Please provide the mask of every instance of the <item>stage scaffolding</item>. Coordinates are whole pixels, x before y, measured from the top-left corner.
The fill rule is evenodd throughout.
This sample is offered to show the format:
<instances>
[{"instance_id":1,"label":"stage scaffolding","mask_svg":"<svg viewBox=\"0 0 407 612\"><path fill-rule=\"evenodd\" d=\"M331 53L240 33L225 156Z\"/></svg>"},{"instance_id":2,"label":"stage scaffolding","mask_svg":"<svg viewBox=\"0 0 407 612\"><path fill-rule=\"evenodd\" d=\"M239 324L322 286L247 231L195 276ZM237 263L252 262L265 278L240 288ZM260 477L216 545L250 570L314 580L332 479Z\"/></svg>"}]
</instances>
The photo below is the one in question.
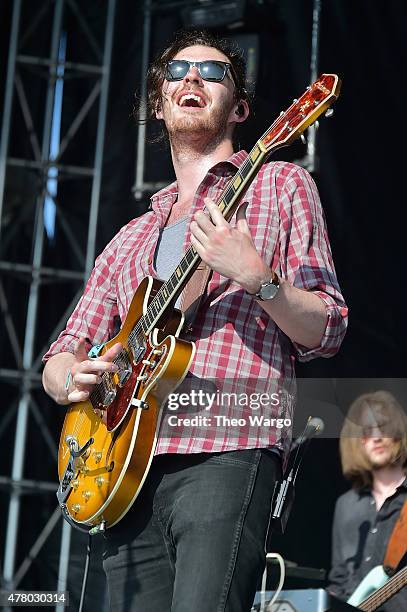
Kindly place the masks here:
<instances>
[{"instance_id":1,"label":"stage scaffolding","mask_svg":"<svg viewBox=\"0 0 407 612\"><path fill-rule=\"evenodd\" d=\"M2 589L18 589L36 557L56 525L62 520L58 580L53 589L61 591L66 588L68 574L71 528L63 521L55 499L55 510L17 568L17 543L20 557L24 544L18 536L24 529L20 519L23 494L54 495L57 487L57 444L42 413L41 397L46 402L45 393L34 393L41 388L41 359L45 346L38 350L36 335L39 323L48 330L49 343L55 338L81 293L83 285L93 266L101 184L101 178L116 0L102 0L97 3L97 33L86 12L87 4L74 0L56 0L40 3L35 19L24 19L28 0L13 0L0 150L0 301L1 317L4 324L3 336L10 351L10 367L0 368L0 383L13 387L14 401L1 407L0 424L0 438L15 428L11 475L0 473L0 486L9 495L8 516L3 525L6 531L2 570ZM84 210L89 211L86 250L79 243L57 196L48 189L51 175L54 185L61 181L84 179L90 182L88 202L83 202ZM58 153L52 152L52 123L55 118L56 84L78 78L88 81L90 93L58 142ZM44 211L46 198L54 203L57 222L79 264L74 270L44 265L45 220ZM26 450L31 448L28 429L31 419L43 437L55 464L55 482L25 478ZM90 111L97 116L94 142L90 141L85 145L93 152L93 166L64 162L64 152L73 143ZM47 321L50 304L42 303L41 289L46 285L68 281L77 288L68 299L69 303L58 324L51 329ZM9 177L16 173L29 172L34 178L35 197L21 206L12 224L8 223L9 209L7 198ZM27 214L33 216L33 240L30 259L24 263L8 256L10 243L19 239L19 224L27 220ZM61 43L67 30L72 29L86 40L87 61L73 62L61 60ZM39 73L38 86L44 88L43 116L40 129L36 127L30 103L30 93L25 83L26 74ZM25 333L19 335L13 315L16 297L21 298L21 280L28 285L25 316ZM25 144L18 153L12 137L17 115L26 128ZM43 54L30 53L30 43L36 35L40 41L46 39L50 22L52 26L48 50Z\"/></svg>"}]
</instances>

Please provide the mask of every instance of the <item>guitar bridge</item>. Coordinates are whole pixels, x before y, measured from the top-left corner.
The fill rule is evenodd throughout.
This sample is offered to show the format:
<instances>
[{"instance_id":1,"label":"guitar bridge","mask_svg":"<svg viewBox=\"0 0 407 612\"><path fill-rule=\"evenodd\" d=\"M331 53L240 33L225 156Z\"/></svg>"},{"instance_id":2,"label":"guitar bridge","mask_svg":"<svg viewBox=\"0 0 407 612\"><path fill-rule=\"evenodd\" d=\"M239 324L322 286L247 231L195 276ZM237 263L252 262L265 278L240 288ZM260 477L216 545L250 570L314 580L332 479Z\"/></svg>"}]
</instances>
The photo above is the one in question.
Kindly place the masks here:
<instances>
[{"instance_id":1,"label":"guitar bridge","mask_svg":"<svg viewBox=\"0 0 407 612\"><path fill-rule=\"evenodd\" d=\"M87 451L90 446L94 441L94 438L90 438L82 447L79 447L78 440L74 436L68 435L65 440L70 452L70 457L56 494L59 504L62 505L66 500L71 490L71 483L74 479L78 471L78 464L83 461L81 458Z\"/></svg>"}]
</instances>

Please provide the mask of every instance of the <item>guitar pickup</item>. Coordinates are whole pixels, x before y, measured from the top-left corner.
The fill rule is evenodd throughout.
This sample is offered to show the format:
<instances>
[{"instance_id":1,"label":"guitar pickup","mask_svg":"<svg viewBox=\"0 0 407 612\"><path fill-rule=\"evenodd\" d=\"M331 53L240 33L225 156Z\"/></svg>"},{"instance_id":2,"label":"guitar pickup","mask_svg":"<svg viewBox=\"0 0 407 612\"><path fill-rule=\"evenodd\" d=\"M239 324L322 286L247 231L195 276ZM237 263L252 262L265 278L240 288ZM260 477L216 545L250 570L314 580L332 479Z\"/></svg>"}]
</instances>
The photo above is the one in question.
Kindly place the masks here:
<instances>
[{"instance_id":1,"label":"guitar pickup","mask_svg":"<svg viewBox=\"0 0 407 612\"><path fill-rule=\"evenodd\" d=\"M115 376L117 376L117 385L122 388L129 378L132 372L133 371L129 368L123 368L125 369L121 369L116 372Z\"/></svg>"},{"instance_id":2,"label":"guitar pickup","mask_svg":"<svg viewBox=\"0 0 407 612\"><path fill-rule=\"evenodd\" d=\"M140 346L136 347L131 347L131 348L133 355L134 362L135 364L139 363L146 351L146 347L144 346Z\"/></svg>"}]
</instances>

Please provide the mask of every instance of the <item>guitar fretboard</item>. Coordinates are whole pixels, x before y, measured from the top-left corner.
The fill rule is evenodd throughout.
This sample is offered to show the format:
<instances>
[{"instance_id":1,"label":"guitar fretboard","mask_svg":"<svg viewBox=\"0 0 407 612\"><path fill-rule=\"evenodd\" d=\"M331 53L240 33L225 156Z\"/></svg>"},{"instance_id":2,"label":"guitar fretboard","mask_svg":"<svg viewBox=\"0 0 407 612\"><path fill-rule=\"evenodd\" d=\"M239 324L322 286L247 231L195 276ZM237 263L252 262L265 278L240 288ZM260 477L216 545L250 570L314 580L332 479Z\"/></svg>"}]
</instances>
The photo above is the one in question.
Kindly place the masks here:
<instances>
[{"instance_id":1,"label":"guitar fretboard","mask_svg":"<svg viewBox=\"0 0 407 612\"><path fill-rule=\"evenodd\" d=\"M368 597L358 606L360 610L367 612L374 612L381 605L407 584L407 566L404 569L398 572L382 587Z\"/></svg>"}]
</instances>

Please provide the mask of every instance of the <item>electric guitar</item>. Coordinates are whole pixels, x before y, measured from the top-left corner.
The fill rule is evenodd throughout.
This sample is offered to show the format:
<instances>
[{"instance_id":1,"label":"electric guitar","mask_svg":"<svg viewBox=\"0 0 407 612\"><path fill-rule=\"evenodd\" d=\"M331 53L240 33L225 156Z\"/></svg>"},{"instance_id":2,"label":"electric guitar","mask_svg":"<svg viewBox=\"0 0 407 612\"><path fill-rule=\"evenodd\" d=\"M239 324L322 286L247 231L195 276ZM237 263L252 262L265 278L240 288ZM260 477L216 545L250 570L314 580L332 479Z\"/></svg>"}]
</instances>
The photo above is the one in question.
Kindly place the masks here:
<instances>
[{"instance_id":1,"label":"electric guitar","mask_svg":"<svg viewBox=\"0 0 407 612\"><path fill-rule=\"evenodd\" d=\"M113 526L127 513L140 491L148 472L154 452L161 420L162 407L167 397L184 380L194 356L195 345L179 337L184 319L182 312L174 308L175 302L201 261L196 251L191 245L168 280L163 282L149 276L145 277L137 289L120 332L103 347L102 353L118 341L124 346L114 361L119 369L117 373L103 373L101 383L96 384L87 401L70 405L65 418L60 439L58 458L59 485L57 497L65 518L75 524L91 526L95 532ZM242 196L257 174L267 157L276 150L291 143L338 98L341 82L336 74L323 74L278 118L257 142L245 161L230 181L217 203L225 219L230 220ZM101 408L106 409L106 424L94 411Z\"/></svg>"},{"instance_id":2,"label":"electric guitar","mask_svg":"<svg viewBox=\"0 0 407 612\"><path fill-rule=\"evenodd\" d=\"M373 568L361 582L347 601L347 603L356 607L361 610L368 612L373 612L377 609L407 584L407 566L402 569L390 578L385 572L382 566L377 566Z\"/></svg>"}]
</instances>

